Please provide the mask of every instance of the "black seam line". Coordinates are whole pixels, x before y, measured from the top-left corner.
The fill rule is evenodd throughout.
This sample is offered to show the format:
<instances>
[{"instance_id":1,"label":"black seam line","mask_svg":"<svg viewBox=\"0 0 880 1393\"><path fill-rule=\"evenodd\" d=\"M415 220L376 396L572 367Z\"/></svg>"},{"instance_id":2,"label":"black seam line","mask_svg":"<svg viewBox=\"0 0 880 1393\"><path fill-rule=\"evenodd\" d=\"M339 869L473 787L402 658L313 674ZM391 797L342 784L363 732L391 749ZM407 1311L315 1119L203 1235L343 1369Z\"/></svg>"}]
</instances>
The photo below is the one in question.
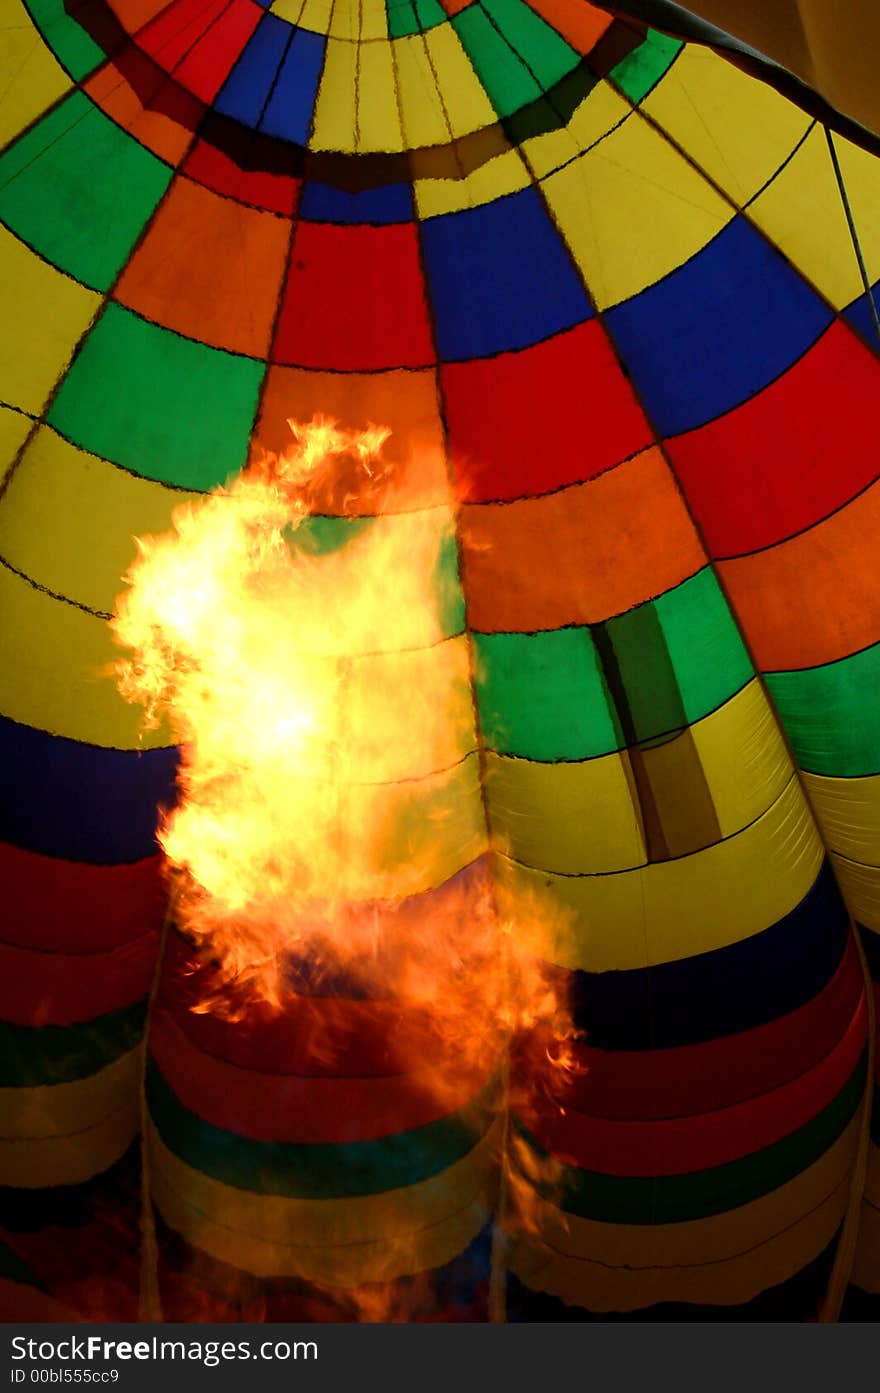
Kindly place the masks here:
<instances>
[{"instance_id":1,"label":"black seam line","mask_svg":"<svg viewBox=\"0 0 880 1393\"><path fill-rule=\"evenodd\" d=\"M139 473L130 466L123 464L116 460L108 459L88 449L77 440L54 425L37 417L29 417L33 422L42 429L48 430L72 446L80 453L99 463L125 474L131 478L143 483L155 486L173 493L179 493L191 498L195 501L210 494L211 490L194 488L190 486L170 482ZM31 439L35 438L36 433L32 433Z\"/></svg>"},{"instance_id":2,"label":"black seam line","mask_svg":"<svg viewBox=\"0 0 880 1393\"><path fill-rule=\"evenodd\" d=\"M341 788L347 789L387 788L391 789L404 785L414 785L427 783L461 768L479 752L474 747L466 751L450 764L418 774L401 776L396 778L367 780L349 780L341 781ZM299 779L292 778L289 785L295 788L298 782L318 787L339 787L340 784L304 775Z\"/></svg>"},{"instance_id":3,"label":"black seam line","mask_svg":"<svg viewBox=\"0 0 880 1393\"><path fill-rule=\"evenodd\" d=\"M759 685L757 675L753 675L746 682L713 708L683 726L675 726L648 736L632 745L627 744L616 746L602 753L571 759L562 758L543 760L513 752L507 752L488 747L487 753L495 759L540 767L548 767L586 765L602 759L622 756L634 750L641 750L656 740L692 732L706 721L722 712L751 687Z\"/></svg>"},{"instance_id":4,"label":"black seam line","mask_svg":"<svg viewBox=\"0 0 880 1393\"><path fill-rule=\"evenodd\" d=\"M126 258L110 285L101 295L100 303L83 330L73 348L68 361L62 368L32 428L16 453L0 484L0 503L14 476L22 462L41 426L46 423L60 391L74 369L87 342L101 321L111 303L114 292L127 266L145 241L168 197L175 181L175 173L173 170L169 181L147 217ZM202 122L205 118L203 114L191 133L190 141L181 161L183 163L198 141ZM233 1L229 0L223 14ZM93 103L91 110L97 109Z\"/></svg>"},{"instance_id":5,"label":"black seam line","mask_svg":"<svg viewBox=\"0 0 880 1393\"><path fill-rule=\"evenodd\" d=\"M793 783L797 781L797 771L793 770L782 790L762 812L734 832L695 850L675 857L667 857L660 861L649 861L605 871L593 872L566 872L533 866L520 860L500 849L496 849L499 856L517 868L543 876L551 876L560 880L592 880L643 872L654 866L681 863L733 841L753 828L775 810L788 793ZM818 843L822 850L824 859L825 849L820 838Z\"/></svg>"},{"instance_id":6,"label":"black seam line","mask_svg":"<svg viewBox=\"0 0 880 1393\"><path fill-rule=\"evenodd\" d=\"M800 668L766 670L763 675L771 679L778 676L794 676L809 672L819 672L847 662L880 647L880 640L874 640L859 648L829 661ZM838 777L853 777L851 776L834 776Z\"/></svg>"},{"instance_id":7,"label":"black seam line","mask_svg":"<svg viewBox=\"0 0 880 1393\"><path fill-rule=\"evenodd\" d=\"M569 490L584 488L603 479L613 472L655 450L656 446L645 423L644 428L646 443L596 473L590 474L582 478L559 484L547 490L508 497L470 499L464 498L461 502L462 510L466 512L483 508L509 508L525 503L538 502L561 494ZM583 321L588 324L594 320Z\"/></svg>"},{"instance_id":8,"label":"black seam line","mask_svg":"<svg viewBox=\"0 0 880 1393\"><path fill-rule=\"evenodd\" d=\"M554 1247L542 1233L537 1240L549 1253L565 1262L590 1264L614 1272L628 1272L636 1275L652 1271L688 1272L726 1265L750 1254L756 1253L809 1219L826 1205L850 1182L850 1175L848 1171L818 1203L780 1230L747 1249L702 1263L653 1265L644 1267L634 1267L627 1264L615 1265L594 1257L583 1257L567 1253ZM707 1223L730 1217L734 1211L724 1210L711 1214L704 1214L693 1220L667 1220L663 1222L664 1228L680 1222ZM783 1184L794 1183L806 1174L827 1155L827 1151L804 1169L799 1171ZM746 1204L761 1203L781 1187L774 1186ZM563 1217L567 1214L576 1219L584 1217L561 1209L545 1199L544 1203L553 1208ZM650 1223L626 1225L635 1228L644 1228L651 1234L657 1225ZM582 1220L586 1223L598 1223L611 1227L610 1221L592 1218ZM703 1303L690 1301L685 1304L710 1306L718 1303ZM831 1147L845 1135L845 1127ZM553 1258L550 1258L542 1270L546 1270ZM799 1275L794 1272L789 1280Z\"/></svg>"},{"instance_id":9,"label":"black seam line","mask_svg":"<svg viewBox=\"0 0 880 1393\"><path fill-rule=\"evenodd\" d=\"M35 413L27 410L19 405L0 399L0 406L4 410L12 412L25 418L33 422L36 418Z\"/></svg>"},{"instance_id":10,"label":"black seam line","mask_svg":"<svg viewBox=\"0 0 880 1393\"><path fill-rule=\"evenodd\" d=\"M863 1008L864 988L859 974L855 1008L851 1010L851 1003L847 1001L848 1018L843 1035L827 1050L807 1066L769 1088L747 1094L731 1103L690 1112L672 1114L648 1118L641 1117L631 1118L608 1117L594 1112L586 1112L569 1101L565 1096L553 1095L566 1112L574 1113L588 1123L597 1120L614 1124L663 1127L668 1122L693 1122L697 1125L708 1119L723 1119L723 1115L759 1100L772 1100L773 1095L782 1092L803 1080L810 1074L824 1065L844 1043L847 1033ZM748 1027L745 1031L737 1031L705 1041L694 1042L682 1047L692 1051L715 1046L719 1041L730 1040L750 1032ZM836 974L836 968L817 993L808 998L792 1011L784 1014L790 1018L810 1007L826 991ZM783 1016L774 1018L760 1026L750 1028L759 1030L784 1020ZM615 1051L616 1056L625 1055L628 1051Z\"/></svg>"},{"instance_id":11,"label":"black seam line","mask_svg":"<svg viewBox=\"0 0 880 1393\"><path fill-rule=\"evenodd\" d=\"M772 236L755 221L746 208L739 208L731 196L670 133L649 113L640 106L632 104L634 112L694 170L738 216L742 217L759 238L781 258L799 280L808 287L829 313L832 320L838 322L876 357L878 349L874 336L868 336L847 319L843 309L838 309L833 302L788 255Z\"/></svg>"},{"instance_id":12,"label":"black seam line","mask_svg":"<svg viewBox=\"0 0 880 1393\"><path fill-rule=\"evenodd\" d=\"M155 1167L163 1183L179 1203L192 1213L206 1220L215 1228L241 1239L246 1238L265 1247L279 1247L291 1253L328 1252L346 1252L387 1246L387 1228L374 1238L348 1243L327 1245L282 1243L275 1237L253 1234L252 1230L233 1228L223 1222L176 1189L162 1166ZM487 1188L491 1191L493 1184L491 1173L482 1178L475 1192L460 1209L429 1224L408 1228L404 1232L406 1237L427 1233L446 1224L471 1210L476 1202L487 1200ZM234 1188L229 1182L199 1171L194 1163L177 1153L162 1134L155 1118L150 1114L150 1123L162 1145L183 1165L208 1179L212 1184L225 1189ZM255 1202L269 1200L301 1205L322 1203L313 1196L283 1195L249 1190ZM491 1134L496 1122L492 1122L467 1151L452 1164L464 1162ZM353 1199L365 1200L387 1196L395 1191L386 1189L353 1196L335 1197L337 1204ZM197 1245L193 1239L180 1235L189 1248L205 1253L215 1264L227 1262ZM309 1277L295 1273L273 1273L274 1279L310 1281ZM426 1185L446 1174L446 1168L414 1184ZM255 1147L261 1144L246 1137ZM487 1172L492 1170L487 1160ZM333 1203L334 1197L324 1197Z\"/></svg>"},{"instance_id":13,"label":"black seam line","mask_svg":"<svg viewBox=\"0 0 880 1393\"><path fill-rule=\"evenodd\" d=\"M6 570L15 575L33 589L56 601L66 604L103 621L109 621L114 617L111 613L93 608L77 600L59 593L51 589L11 564L6 558L0 555L0 563Z\"/></svg>"},{"instance_id":14,"label":"black seam line","mask_svg":"<svg viewBox=\"0 0 880 1393\"><path fill-rule=\"evenodd\" d=\"M65 958L86 959L112 956L113 954L126 952L135 945L155 936L156 930L147 931L123 942L108 947L87 949L46 948L29 943L23 944L5 939L0 940L0 948L23 952L46 958Z\"/></svg>"},{"instance_id":15,"label":"black seam line","mask_svg":"<svg viewBox=\"0 0 880 1393\"><path fill-rule=\"evenodd\" d=\"M789 543L803 537L823 526L855 503L880 483L880 470L873 478L826 513L795 531L762 546L744 552L730 553L714 553L714 559L720 564L758 556L785 546Z\"/></svg>"},{"instance_id":16,"label":"black seam line","mask_svg":"<svg viewBox=\"0 0 880 1393\"><path fill-rule=\"evenodd\" d=\"M858 861L838 851L831 849L828 853L835 858L838 863L842 863L857 870L880 871L880 864Z\"/></svg>"},{"instance_id":17,"label":"black seam line","mask_svg":"<svg viewBox=\"0 0 880 1393\"><path fill-rule=\"evenodd\" d=\"M711 559L707 559L697 570L665 590L636 603L624 610L599 620L590 621L572 620L551 628L516 630L495 629L487 630L473 628L471 632L480 637L535 637L569 631L590 631L625 615L658 603L709 571L714 574L714 569Z\"/></svg>"},{"instance_id":18,"label":"black seam line","mask_svg":"<svg viewBox=\"0 0 880 1393\"><path fill-rule=\"evenodd\" d=\"M765 181L740 207L742 211L746 209L766 192L781 173L795 157L819 123L815 118L809 119L807 125L803 133L781 163Z\"/></svg>"},{"instance_id":19,"label":"black seam line","mask_svg":"<svg viewBox=\"0 0 880 1393\"><path fill-rule=\"evenodd\" d=\"M853 774L828 774L810 769L805 766L799 766L802 774L806 780L814 779L827 780L834 780L841 783L852 782L857 780L874 779L880 776L880 766L875 769L870 769L866 772ZM807 782L807 789L811 786Z\"/></svg>"},{"instance_id":20,"label":"black seam line","mask_svg":"<svg viewBox=\"0 0 880 1393\"><path fill-rule=\"evenodd\" d=\"M33 1136L0 1136L0 1145L31 1144L35 1142L62 1142L78 1137L85 1137L127 1112L136 1111L136 1101L132 1099L113 1109L85 1127L73 1131ZM66 1087L95 1078L93 1073L81 1079L67 1080L55 1085L17 1085L23 1092L42 1087ZM101 1066L100 1072L137 1051L137 1045L133 1050L127 1051L109 1064Z\"/></svg>"},{"instance_id":21,"label":"black seam line","mask_svg":"<svg viewBox=\"0 0 880 1393\"><path fill-rule=\"evenodd\" d=\"M9 836L4 836L4 844L24 853L38 860L46 860L54 865L63 864L69 866L87 865L98 870L105 870L109 872L116 868L134 869L156 860L161 854L157 844L151 854L130 860L104 862L96 861L75 861L68 857L56 855L19 844ZM21 722L16 722L11 717L0 716L0 726L4 723L21 726ZM48 732L37 732L51 738L69 739L70 738L53 736ZM113 751L119 753L138 753L138 751ZM84 742L70 741L81 745ZM112 747L93 747L97 748L114 748ZM35 728L23 727L30 730Z\"/></svg>"}]
</instances>

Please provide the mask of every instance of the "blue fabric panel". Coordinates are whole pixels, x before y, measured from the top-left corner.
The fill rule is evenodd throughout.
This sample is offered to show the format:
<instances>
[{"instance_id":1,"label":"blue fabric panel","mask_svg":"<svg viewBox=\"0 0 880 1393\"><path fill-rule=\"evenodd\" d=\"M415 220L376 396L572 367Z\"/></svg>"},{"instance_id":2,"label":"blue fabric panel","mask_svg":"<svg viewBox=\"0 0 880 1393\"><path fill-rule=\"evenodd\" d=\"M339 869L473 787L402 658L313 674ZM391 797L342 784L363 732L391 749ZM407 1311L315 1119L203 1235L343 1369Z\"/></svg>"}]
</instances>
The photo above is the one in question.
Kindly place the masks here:
<instances>
[{"instance_id":1,"label":"blue fabric panel","mask_svg":"<svg viewBox=\"0 0 880 1393\"><path fill-rule=\"evenodd\" d=\"M0 839L24 849L71 860L107 864L139 860L156 853L155 830L158 805L169 806L174 803L178 750L174 748L140 751L125 751L94 746L35 730L0 717Z\"/></svg>"},{"instance_id":2,"label":"blue fabric panel","mask_svg":"<svg viewBox=\"0 0 880 1393\"><path fill-rule=\"evenodd\" d=\"M309 135L317 90L323 66L326 41L325 37L305 30L296 30L281 67L277 82L259 126L263 132L305 145Z\"/></svg>"},{"instance_id":3,"label":"blue fabric panel","mask_svg":"<svg viewBox=\"0 0 880 1393\"><path fill-rule=\"evenodd\" d=\"M305 184L300 207L300 215L305 221L352 225L372 224L384 225L410 222L413 218L412 188L405 184L387 185L355 193L333 188L329 185L310 181Z\"/></svg>"},{"instance_id":4,"label":"blue fabric panel","mask_svg":"<svg viewBox=\"0 0 880 1393\"><path fill-rule=\"evenodd\" d=\"M257 126L292 34L291 25L268 13L261 19L226 81L214 104L216 109L252 128Z\"/></svg>"},{"instance_id":5,"label":"blue fabric panel","mask_svg":"<svg viewBox=\"0 0 880 1393\"><path fill-rule=\"evenodd\" d=\"M586 1031L590 1045L606 1050L668 1048L694 1044L756 1027L799 1008L825 987L841 960L849 934L848 915L827 861L804 899L789 914L763 932L725 948L649 968L599 973L569 972L576 1024Z\"/></svg>"},{"instance_id":6,"label":"blue fabric panel","mask_svg":"<svg viewBox=\"0 0 880 1393\"><path fill-rule=\"evenodd\" d=\"M527 347L589 318L592 310L580 280L536 190L526 189L475 209L431 218L421 226L441 360L452 361L488 356Z\"/></svg>"},{"instance_id":7,"label":"blue fabric panel","mask_svg":"<svg viewBox=\"0 0 880 1393\"><path fill-rule=\"evenodd\" d=\"M800 358L828 326L833 314L820 298L743 218L735 218L708 246L662 280L607 312L604 321L660 435L668 437L690 430L725 413L762 390Z\"/></svg>"}]
</instances>

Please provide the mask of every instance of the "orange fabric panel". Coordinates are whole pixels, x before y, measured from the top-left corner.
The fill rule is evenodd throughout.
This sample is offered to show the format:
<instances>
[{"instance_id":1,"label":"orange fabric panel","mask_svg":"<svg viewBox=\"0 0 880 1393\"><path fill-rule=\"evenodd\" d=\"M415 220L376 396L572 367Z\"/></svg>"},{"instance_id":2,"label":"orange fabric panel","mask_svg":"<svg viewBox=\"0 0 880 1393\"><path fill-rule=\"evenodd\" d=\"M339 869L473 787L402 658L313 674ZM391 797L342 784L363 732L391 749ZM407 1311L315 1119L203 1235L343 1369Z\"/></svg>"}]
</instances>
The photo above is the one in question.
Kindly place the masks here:
<instances>
[{"instance_id":1,"label":"orange fabric panel","mask_svg":"<svg viewBox=\"0 0 880 1393\"><path fill-rule=\"evenodd\" d=\"M540 15L582 55L588 54L613 22L609 15L598 12L581 0L529 0L530 8Z\"/></svg>"},{"instance_id":2,"label":"orange fabric panel","mask_svg":"<svg viewBox=\"0 0 880 1393\"><path fill-rule=\"evenodd\" d=\"M368 493L351 500L347 512L371 514L380 506L382 511L404 511L446 503L450 496L435 371L398 369L375 373L334 373L273 365L269 372L254 440L257 447L278 454L292 443L288 417L306 423L317 415L333 418L346 429L362 429L370 425L386 426L391 432L381 454L390 467L387 482L379 498ZM335 513L334 500L317 498L315 505L318 512Z\"/></svg>"},{"instance_id":3,"label":"orange fabric panel","mask_svg":"<svg viewBox=\"0 0 880 1393\"><path fill-rule=\"evenodd\" d=\"M827 663L865 648L880 639L880 601L876 587L877 539L880 534L880 481L836 513L805 532L763 552L719 563L718 569L759 668L764 671L799 669Z\"/></svg>"},{"instance_id":4,"label":"orange fabric panel","mask_svg":"<svg viewBox=\"0 0 880 1393\"><path fill-rule=\"evenodd\" d=\"M147 318L197 340L229 351L263 358L267 355L289 241L290 221L284 217L252 209L220 196L182 176L172 186L146 237L125 270L115 298Z\"/></svg>"},{"instance_id":5,"label":"orange fabric panel","mask_svg":"<svg viewBox=\"0 0 880 1393\"><path fill-rule=\"evenodd\" d=\"M133 34L146 25L162 11L168 7L169 0L109 0L110 7L117 16L128 33Z\"/></svg>"},{"instance_id":6,"label":"orange fabric panel","mask_svg":"<svg viewBox=\"0 0 880 1393\"><path fill-rule=\"evenodd\" d=\"M160 158L175 166L183 159L193 139L193 133L203 110L195 98L173 85L138 49L126 50L116 62L107 62L84 85L84 90L107 115Z\"/></svg>"},{"instance_id":7,"label":"orange fabric panel","mask_svg":"<svg viewBox=\"0 0 880 1393\"><path fill-rule=\"evenodd\" d=\"M469 623L480 632L554 629L564 624L600 622L673 587L705 565L706 556L661 451L653 447L591 481L548 495L505 504L466 505L462 508L460 530L463 583L468 600Z\"/></svg>"}]
</instances>

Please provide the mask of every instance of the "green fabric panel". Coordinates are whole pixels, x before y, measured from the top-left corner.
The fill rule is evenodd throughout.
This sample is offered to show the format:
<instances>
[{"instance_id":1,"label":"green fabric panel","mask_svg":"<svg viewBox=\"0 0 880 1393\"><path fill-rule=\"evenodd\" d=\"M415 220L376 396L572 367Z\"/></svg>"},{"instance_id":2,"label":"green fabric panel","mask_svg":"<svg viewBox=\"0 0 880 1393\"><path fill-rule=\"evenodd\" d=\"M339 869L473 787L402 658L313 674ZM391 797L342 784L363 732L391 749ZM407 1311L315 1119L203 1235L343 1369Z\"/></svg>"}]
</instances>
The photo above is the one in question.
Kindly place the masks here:
<instances>
[{"instance_id":1,"label":"green fabric panel","mask_svg":"<svg viewBox=\"0 0 880 1393\"><path fill-rule=\"evenodd\" d=\"M503 754L512 754L536 760L577 760L605 754L619 747L620 736L609 709L609 702L592 637L588 628L572 628L533 634L474 634L476 688L483 738L487 747Z\"/></svg>"},{"instance_id":2,"label":"green fabric panel","mask_svg":"<svg viewBox=\"0 0 880 1393\"><path fill-rule=\"evenodd\" d=\"M438 0L415 0L415 11L420 29L425 32L447 21L448 17L442 8Z\"/></svg>"},{"instance_id":3,"label":"green fabric panel","mask_svg":"<svg viewBox=\"0 0 880 1393\"><path fill-rule=\"evenodd\" d=\"M575 628L532 634L475 634L477 691L484 739L488 747L500 753L540 760L576 760L607 754L630 743L645 742L699 720L722 705L752 677L753 670L741 638L710 567L658 598L596 628L595 637L589 628ZM613 673L610 669L608 647L615 658Z\"/></svg>"},{"instance_id":4,"label":"green fabric panel","mask_svg":"<svg viewBox=\"0 0 880 1393\"><path fill-rule=\"evenodd\" d=\"M62 65L76 81L80 81L93 71L105 58L104 52L74 18L66 13L64 0L28 0L28 9L35 24L42 34L48 46Z\"/></svg>"},{"instance_id":5,"label":"green fabric panel","mask_svg":"<svg viewBox=\"0 0 880 1393\"><path fill-rule=\"evenodd\" d=\"M27 1088L67 1083L93 1075L136 1047L142 1038L145 1024L147 1003L145 999L136 1004L90 1021L68 1026L27 1027L0 1021L0 1086Z\"/></svg>"},{"instance_id":6,"label":"green fabric panel","mask_svg":"<svg viewBox=\"0 0 880 1393\"><path fill-rule=\"evenodd\" d=\"M849 657L815 668L766 674L766 683L800 767L808 772L843 777L864 776L880 772L880 643Z\"/></svg>"},{"instance_id":7,"label":"green fabric panel","mask_svg":"<svg viewBox=\"0 0 880 1393\"><path fill-rule=\"evenodd\" d=\"M695 1220L726 1212L766 1195L808 1169L836 1142L862 1102L866 1077L865 1055L850 1079L828 1107L802 1127L767 1148L725 1165L681 1175L653 1177L621 1177L586 1171L553 1161L553 1173L561 1172L558 1182L541 1189L546 1199L556 1207L586 1219L629 1224L659 1224ZM539 1157L547 1159L547 1153L514 1118L517 1129Z\"/></svg>"},{"instance_id":8,"label":"green fabric panel","mask_svg":"<svg viewBox=\"0 0 880 1393\"><path fill-rule=\"evenodd\" d=\"M522 0L481 0L482 7L537 80L542 91L547 91L581 61L578 54L548 23Z\"/></svg>"},{"instance_id":9,"label":"green fabric panel","mask_svg":"<svg viewBox=\"0 0 880 1393\"><path fill-rule=\"evenodd\" d=\"M172 170L114 124L80 92L74 92L10 147L0 160L0 216L20 237L53 264L91 288L102 291L109 289L171 180Z\"/></svg>"},{"instance_id":10,"label":"green fabric panel","mask_svg":"<svg viewBox=\"0 0 880 1393\"><path fill-rule=\"evenodd\" d=\"M665 637L669 657L676 673L688 723L692 723L717 709L752 678L754 669L738 629L712 570L708 567L653 601ZM607 627L613 631L614 622Z\"/></svg>"},{"instance_id":11,"label":"green fabric panel","mask_svg":"<svg viewBox=\"0 0 880 1393\"><path fill-rule=\"evenodd\" d=\"M416 14L413 0L386 0L389 37L395 39L415 34L420 32L420 26Z\"/></svg>"},{"instance_id":12,"label":"green fabric panel","mask_svg":"<svg viewBox=\"0 0 880 1393\"><path fill-rule=\"evenodd\" d=\"M150 1057L147 1069L147 1096L152 1117L166 1145L187 1164L225 1184L255 1193L317 1199L353 1197L409 1186L432 1177L464 1157L487 1130L499 1100L496 1078L464 1110L413 1130L373 1140L335 1145L320 1143L297 1144L255 1141L203 1122L181 1104Z\"/></svg>"},{"instance_id":13,"label":"green fabric panel","mask_svg":"<svg viewBox=\"0 0 880 1393\"><path fill-rule=\"evenodd\" d=\"M451 22L476 73L498 115L504 119L542 95L541 88L524 64L513 52L480 5L475 3L456 15Z\"/></svg>"},{"instance_id":14,"label":"green fabric panel","mask_svg":"<svg viewBox=\"0 0 880 1393\"><path fill-rule=\"evenodd\" d=\"M684 46L682 42L650 29L644 42L624 58L611 72L610 77L631 101L638 103L644 99L665 73Z\"/></svg>"},{"instance_id":15,"label":"green fabric panel","mask_svg":"<svg viewBox=\"0 0 880 1393\"><path fill-rule=\"evenodd\" d=\"M245 460L264 364L200 344L144 320L112 303L94 328L61 387L48 418L50 424L80 447L144 476L184 488L207 491L226 480Z\"/></svg>"}]
</instances>

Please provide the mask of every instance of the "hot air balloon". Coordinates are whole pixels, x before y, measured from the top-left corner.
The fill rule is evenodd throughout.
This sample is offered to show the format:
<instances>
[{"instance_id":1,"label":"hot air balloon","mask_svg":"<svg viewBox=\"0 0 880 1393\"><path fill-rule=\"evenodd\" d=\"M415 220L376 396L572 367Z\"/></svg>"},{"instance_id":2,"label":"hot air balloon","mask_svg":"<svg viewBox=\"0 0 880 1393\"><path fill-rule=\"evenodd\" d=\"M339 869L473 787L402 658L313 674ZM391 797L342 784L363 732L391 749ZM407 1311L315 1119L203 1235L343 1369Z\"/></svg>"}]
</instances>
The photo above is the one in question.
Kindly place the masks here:
<instances>
[{"instance_id":1,"label":"hot air balloon","mask_svg":"<svg viewBox=\"0 0 880 1393\"><path fill-rule=\"evenodd\" d=\"M880 1137L871 1121L880 831L880 611L873 543L880 511L874 405L880 375L872 284L880 274L880 168L853 124L834 129L720 52L574 0L13 0L8 83L0 108L0 232L7 333L0 351L2 718L2 1297L12 1315L97 1319L799 1320L869 1317L880 1293ZM570 1009L572 1067L564 1088L552 1069L520 1103L529 1050L486 1051L436 1089L438 1007L298 965L281 999L216 1012L218 961L198 956L169 899L156 825L177 799L178 735L166 720L149 727L109 674L121 657L111 623L139 548L290 447L290 425L320 419L348 433L389 432L373 486L319 488L290 546L301 575L345 581L308 592L329 627L366 593L377 602L343 651L346 691L370 691L375 726L351 726L358 785L388 789L395 925L431 950L437 924L467 926L459 961L482 949L480 905L553 906L536 969ZM495 1000L462 987L478 1041ZM238 671L219 671L215 706L234 713ZM271 765L262 726L228 719L231 747L242 730ZM430 601L401 603L395 576L413 573Z\"/></svg>"}]
</instances>

